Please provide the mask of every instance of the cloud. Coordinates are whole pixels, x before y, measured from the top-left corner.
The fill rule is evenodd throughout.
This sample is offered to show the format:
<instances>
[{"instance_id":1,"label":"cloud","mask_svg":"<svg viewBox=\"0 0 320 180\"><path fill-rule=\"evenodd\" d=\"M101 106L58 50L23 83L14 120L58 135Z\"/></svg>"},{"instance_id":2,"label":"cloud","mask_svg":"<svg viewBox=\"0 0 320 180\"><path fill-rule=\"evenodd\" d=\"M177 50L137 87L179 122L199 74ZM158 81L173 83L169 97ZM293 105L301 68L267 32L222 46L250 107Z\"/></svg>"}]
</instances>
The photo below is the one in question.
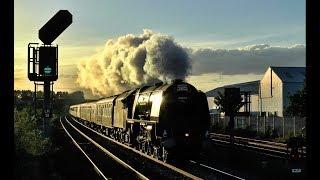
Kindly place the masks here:
<instances>
[{"instance_id":1,"label":"cloud","mask_svg":"<svg viewBox=\"0 0 320 180\"><path fill-rule=\"evenodd\" d=\"M65 53L61 53L61 59L66 59L65 64L61 62L59 66L59 79L55 83L55 89L72 91L79 90L84 91L87 97L95 97L111 95L146 84L152 84L158 81L169 81L175 78L185 79L200 89L205 91L221 85L246 81L250 79L255 80L264 73L268 66L305 66L305 58L306 54L305 45L298 44L286 47L272 46L268 44L255 44L235 49L192 48L186 45L182 47L171 37L166 35L153 32L150 30L145 30L139 35L135 35L129 34L113 39L106 40L106 45L98 47L97 45L66 48ZM28 88L33 89L33 83L27 79L26 66L19 67L15 65L15 88ZM221 80L220 73L224 75ZM19 55L14 58L21 58ZM71 62L70 58L75 58ZM80 56L77 52L81 52Z\"/></svg>"},{"instance_id":2,"label":"cloud","mask_svg":"<svg viewBox=\"0 0 320 180\"><path fill-rule=\"evenodd\" d=\"M206 92L213 89L217 87L220 87L226 85L241 83L252 81L260 80L263 76L263 74L259 75L250 73L251 74L247 74L227 75L223 75L215 73L204 73L206 74L196 75L191 75L186 78L187 82L193 85L198 89L203 91Z\"/></svg>"},{"instance_id":3,"label":"cloud","mask_svg":"<svg viewBox=\"0 0 320 180\"><path fill-rule=\"evenodd\" d=\"M137 36L130 34L120 37L114 40L108 40L103 49L95 54L89 59L78 64L78 77L77 81L81 87L91 90L94 95L111 95L142 85L154 83L160 80L166 82L168 82L175 78L184 79L188 75L190 67L190 61L188 55L184 49L174 41L172 37L166 35L155 33L150 30L144 30L142 35Z\"/></svg>"},{"instance_id":4,"label":"cloud","mask_svg":"<svg viewBox=\"0 0 320 180\"><path fill-rule=\"evenodd\" d=\"M208 73L221 73L226 75L245 74L260 74L264 73L268 66L305 66L305 59L306 53L304 45L295 45L288 47L273 47L267 44L262 44L258 45L252 45L241 48L235 49L211 49L207 48L203 49L198 49L186 48L192 61L192 68L191 75L198 75Z\"/></svg>"}]
</instances>

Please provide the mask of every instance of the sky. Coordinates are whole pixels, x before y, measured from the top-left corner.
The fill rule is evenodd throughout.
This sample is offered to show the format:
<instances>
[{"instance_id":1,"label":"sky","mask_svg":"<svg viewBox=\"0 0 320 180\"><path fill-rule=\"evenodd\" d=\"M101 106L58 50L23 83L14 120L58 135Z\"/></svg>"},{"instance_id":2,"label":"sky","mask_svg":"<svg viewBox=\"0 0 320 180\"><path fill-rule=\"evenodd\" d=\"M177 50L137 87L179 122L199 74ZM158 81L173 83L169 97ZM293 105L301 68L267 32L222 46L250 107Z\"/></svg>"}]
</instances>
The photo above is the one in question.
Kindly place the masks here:
<instances>
[{"instance_id":1,"label":"sky","mask_svg":"<svg viewBox=\"0 0 320 180\"><path fill-rule=\"evenodd\" d=\"M31 42L42 43L38 38L38 30L57 12L61 9L69 10L73 16L73 22L53 43L59 45L59 79L55 82L54 91L68 91L85 90L77 81L79 69L78 64L82 61L88 61L96 54L106 48L106 42L111 39L115 40L128 34L138 36L142 34L144 29L148 29L172 37L176 43L184 48L192 60L192 69L186 80L203 91L207 91L223 85L261 79L268 66L305 66L305 12L305 1L301 0L210 0L201 0L197 1L187 0L138 0L134 1L116 0L94 0L90 1L80 0L56 1L42 0L16 0L14 4L14 37L15 49L14 53L15 79L15 89L33 89L33 83L27 79L27 45ZM85 95L89 96L90 92L88 88Z\"/></svg>"}]
</instances>

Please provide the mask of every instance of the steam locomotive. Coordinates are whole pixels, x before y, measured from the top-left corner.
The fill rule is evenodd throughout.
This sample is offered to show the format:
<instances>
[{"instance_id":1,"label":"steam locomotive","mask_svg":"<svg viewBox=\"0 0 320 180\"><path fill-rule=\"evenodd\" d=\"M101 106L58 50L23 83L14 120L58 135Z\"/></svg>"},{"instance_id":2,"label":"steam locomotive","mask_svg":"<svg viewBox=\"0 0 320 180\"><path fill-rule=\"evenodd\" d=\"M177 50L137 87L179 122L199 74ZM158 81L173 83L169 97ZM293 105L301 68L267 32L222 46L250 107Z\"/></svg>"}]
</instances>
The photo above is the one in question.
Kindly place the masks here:
<instances>
[{"instance_id":1,"label":"steam locomotive","mask_svg":"<svg viewBox=\"0 0 320 180\"><path fill-rule=\"evenodd\" d=\"M158 83L152 86L148 86L126 91L120 94L105 98L97 101L70 106L69 113L76 118L83 122L83 123L120 142L126 144L163 161L167 161L172 157L179 157L192 156L198 153L201 147L201 143L205 138L210 122L209 108L205 94L197 89L193 86L181 80L175 80L169 84Z\"/></svg>"}]
</instances>

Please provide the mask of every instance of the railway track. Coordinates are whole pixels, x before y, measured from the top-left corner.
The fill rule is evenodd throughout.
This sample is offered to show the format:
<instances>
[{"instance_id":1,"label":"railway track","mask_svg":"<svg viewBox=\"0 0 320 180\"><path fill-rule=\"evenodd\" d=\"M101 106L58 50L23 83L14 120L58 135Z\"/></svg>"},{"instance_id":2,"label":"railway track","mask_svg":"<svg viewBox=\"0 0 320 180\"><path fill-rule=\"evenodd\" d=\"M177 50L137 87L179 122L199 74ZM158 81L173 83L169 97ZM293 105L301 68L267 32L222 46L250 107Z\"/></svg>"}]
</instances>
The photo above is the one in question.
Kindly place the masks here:
<instances>
[{"instance_id":1,"label":"railway track","mask_svg":"<svg viewBox=\"0 0 320 180\"><path fill-rule=\"evenodd\" d=\"M89 137L84 134L73 126L68 120L62 121L60 117L60 122L63 128L66 133L70 138L75 145L82 153L92 165L95 170L99 176L103 179L111 179L115 177L119 178L140 179L149 179L139 172L135 170L130 166L115 156L107 150L99 145ZM128 172L126 173L121 173L121 177L119 174L115 174L115 172ZM112 164L112 166L109 165Z\"/></svg>"},{"instance_id":2,"label":"railway track","mask_svg":"<svg viewBox=\"0 0 320 180\"><path fill-rule=\"evenodd\" d=\"M198 161L190 160L189 161L189 162L198 166L198 168L204 168L210 170L215 171L219 173L224 174L228 179L232 179L245 180L245 179L241 177L230 173L231 172L226 172L213 167Z\"/></svg>"},{"instance_id":3,"label":"railway track","mask_svg":"<svg viewBox=\"0 0 320 180\"><path fill-rule=\"evenodd\" d=\"M105 149L108 149L108 151L119 159L121 159L133 169L143 175L142 177L136 176L140 179L153 179L157 178L174 179L201 179L201 178L174 167L172 166L164 165L165 163L161 163L152 161L149 159L138 155L131 152L124 148L125 145L121 146L115 141L109 141L112 139L105 139L108 137L103 137L103 135L83 125L76 121L70 120L68 117L64 120L74 128L78 129L80 132L89 137L94 141L96 146L99 146ZM117 173L122 174L122 171L117 171Z\"/></svg>"},{"instance_id":4,"label":"railway track","mask_svg":"<svg viewBox=\"0 0 320 180\"><path fill-rule=\"evenodd\" d=\"M218 168L208 164L199 159L195 160L194 160L188 159L190 160L186 160L181 163L175 163L175 167L176 166L186 171L191 172L195 175L203 178L204 179L208 179L235 180L233 179L242 180L247 179L247 177L242 176L244 175L239 175L239 173L235 172L231 172L231 170L226 168L222 170L221 168ZM213 175L213 174L218 174L214 176Z\"/></svg>"},{"instance_id":5,"label":"railway track","mask_svg":"<svg viewBox=\"0 0 320 180\"><path fill-rule=\"evenodd\" d=\"M64 119L69 123L83 133L95 140L96 143L103 147L108 148L109 151L114 154L121 159L122 159L128 164L149 179L209 179L244 179L242 178L212 167L207 168L210 167L200 163L193 163L189 161L185 163L177 165L176 164L172 165L156 159L151 156L141 152L140 151L112 139L84 125L79 121L72 117Z\"/></svg>"},{"instance_id":6,"label":"railway track","mask_svg":"<svg viewBox=\"0 0 320 180\"><path fill-rule=\"evenodd\" d=\"M283 158L287 158L289 154L290 150L290 149L287 148L287 144L283 143L279 143L270 141L261 140L236 136L234 136L234 144L240 147L257 151L260 151L265 154L268 155L275 157ZM215 142L219 144L230 144L230 137L229 135L213 133L210 133L210 139ZM306 155L306 147L303 147L302 153L305 158Z\"/></svg>"}]
</instances>

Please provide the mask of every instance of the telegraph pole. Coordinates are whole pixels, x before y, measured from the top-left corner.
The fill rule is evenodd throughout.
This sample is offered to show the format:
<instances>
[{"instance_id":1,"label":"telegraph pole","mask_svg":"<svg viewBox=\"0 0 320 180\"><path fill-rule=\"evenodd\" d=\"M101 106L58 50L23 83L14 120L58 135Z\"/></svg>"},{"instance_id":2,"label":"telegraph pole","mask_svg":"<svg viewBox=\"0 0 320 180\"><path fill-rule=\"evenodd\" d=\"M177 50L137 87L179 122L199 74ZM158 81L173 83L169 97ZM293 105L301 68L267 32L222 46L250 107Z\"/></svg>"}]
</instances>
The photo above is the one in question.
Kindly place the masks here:
<instances>
[{"instance_id":1,"label":"telegraph pole","mask_svg":"<svg viewBox=\"0 0 320 180\"><path fill-rule=\"evenodd\" d=\"M72 15L69 11L65 10L59 10L39 31L39 39L44 43L39 46L39 43L28 43L28 76L29 80L34 82L35 87L34 98L34 105L35 115L37 115L36 110L37 101L42 99L43 105L42 115L43 121L43 131L45 135L47 134L46 127L47 121L52 117L53 95L53 82L58 79L58 45L52 45L52 43L72 22ZM37 98L37 92L38 86L43 86L43 98Z\"/></svg>"}]
</instances>

